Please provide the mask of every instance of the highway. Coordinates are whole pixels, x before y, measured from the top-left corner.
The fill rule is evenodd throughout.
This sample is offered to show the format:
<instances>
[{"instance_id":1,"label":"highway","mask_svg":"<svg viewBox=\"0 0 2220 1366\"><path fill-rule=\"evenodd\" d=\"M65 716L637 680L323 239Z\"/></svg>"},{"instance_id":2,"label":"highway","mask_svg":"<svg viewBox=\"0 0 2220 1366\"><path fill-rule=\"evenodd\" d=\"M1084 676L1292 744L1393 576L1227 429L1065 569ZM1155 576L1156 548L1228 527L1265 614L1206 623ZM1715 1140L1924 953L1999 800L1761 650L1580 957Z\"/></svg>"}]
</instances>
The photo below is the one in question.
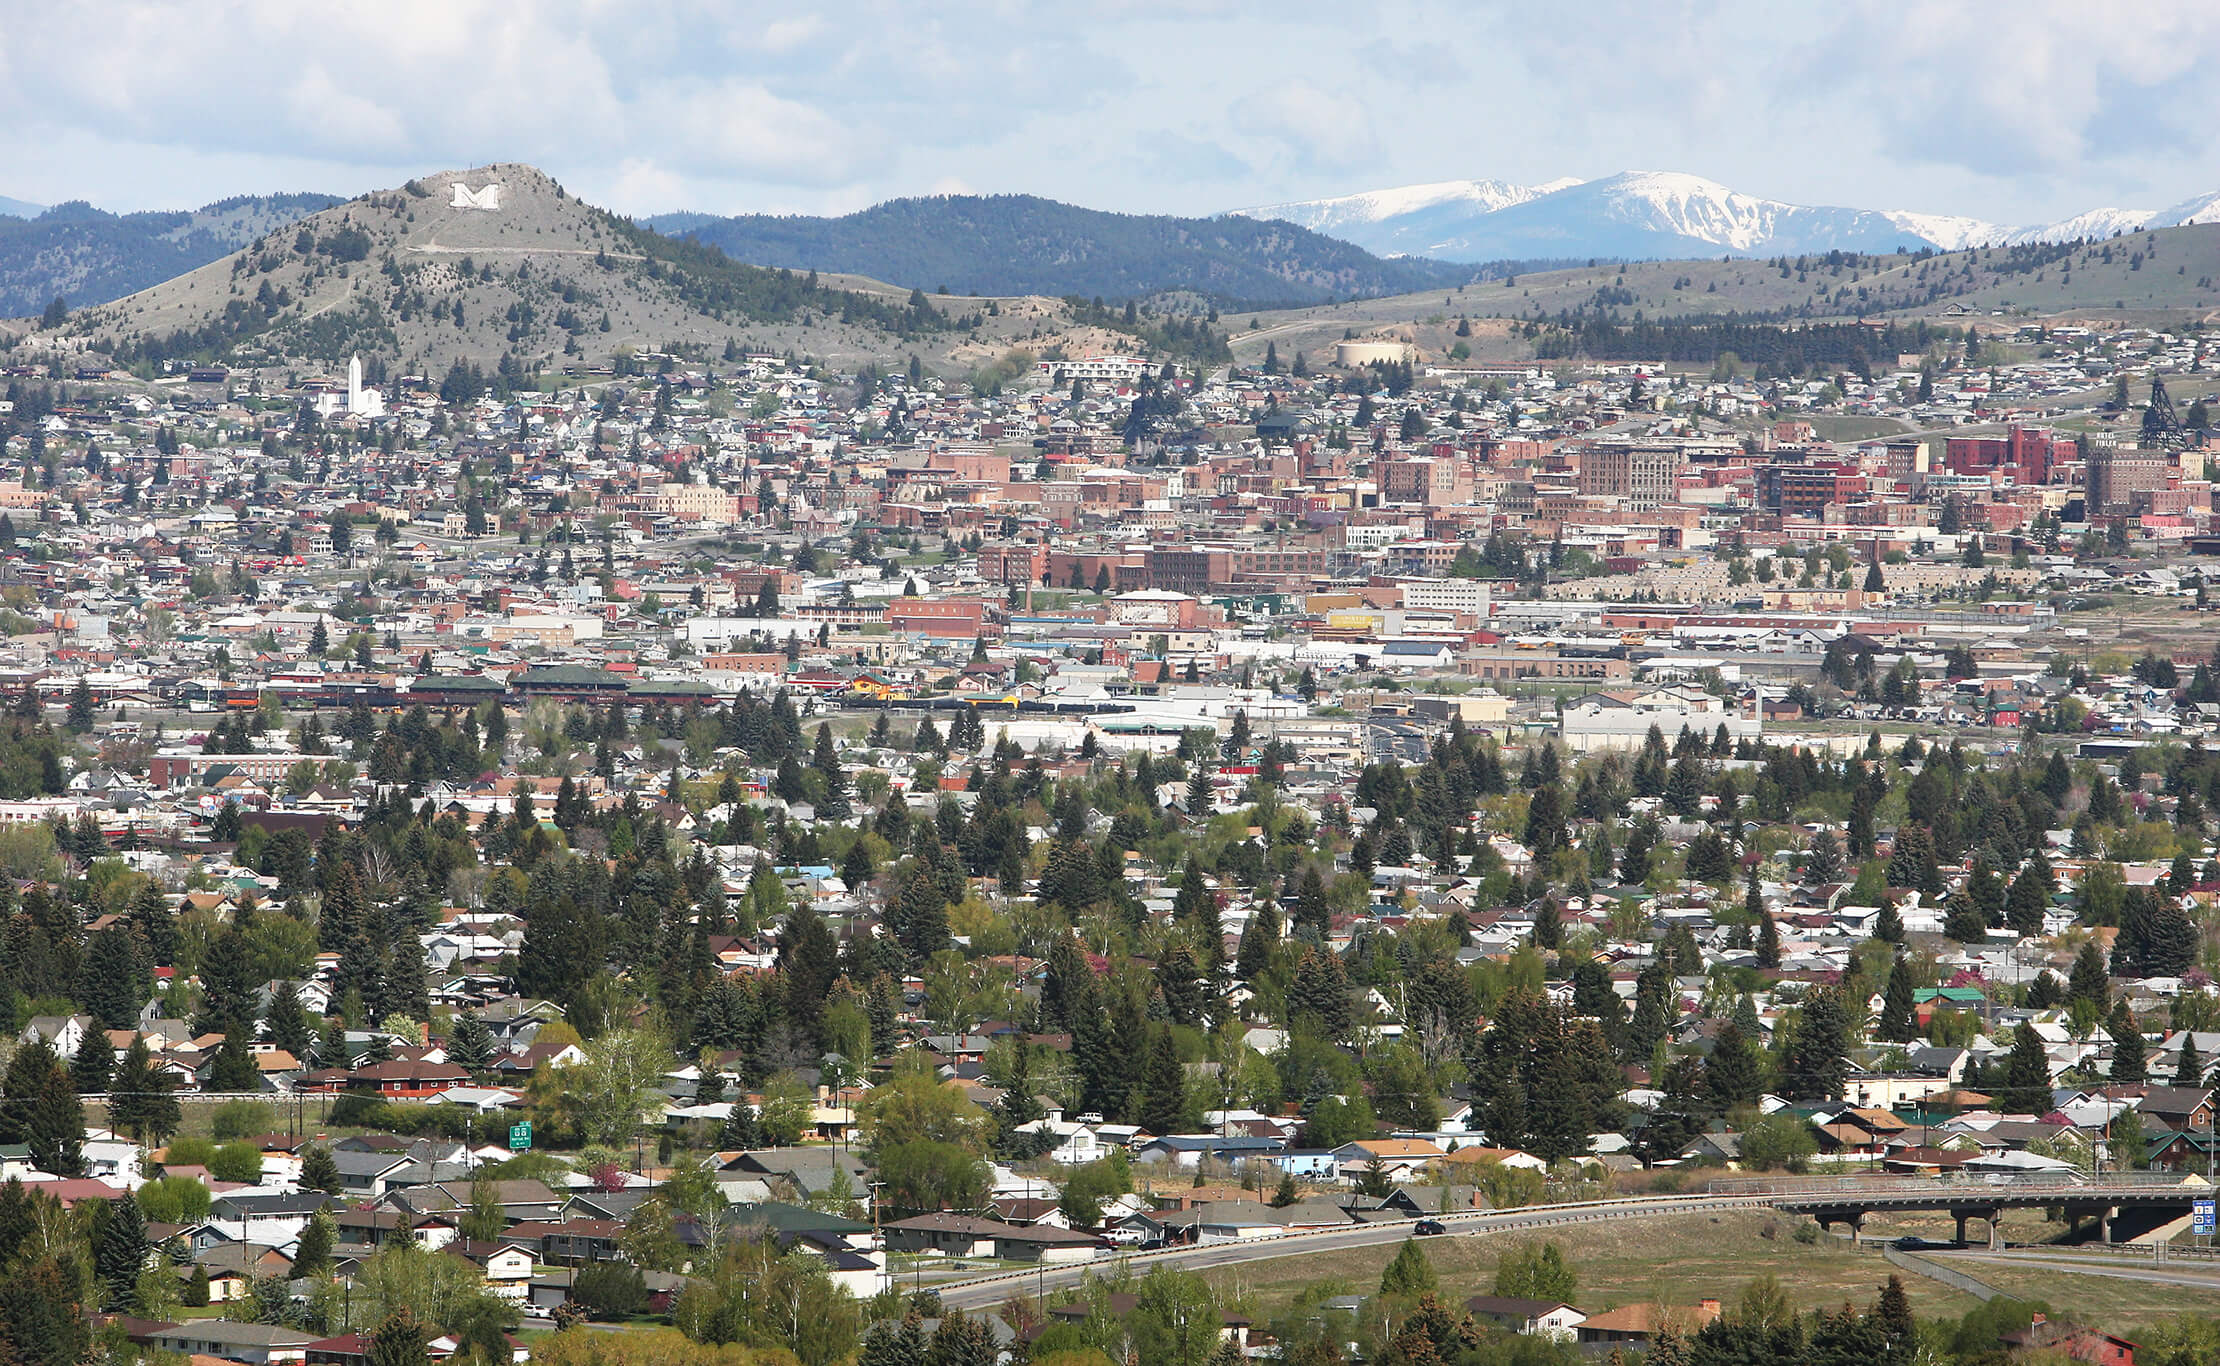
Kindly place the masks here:
<instances>
[{"instance_id":1,"label":"highway","mask_svg":"<svg viewBox=\"0 0 2220 1366\"><path fill-rule=\"evenodd\" d=\"M1108 1273L1124 1265L1142 1272L1155 1265L1172 1265L1194 1271L1269 1259L1397 1243L1412 1236L1413 1220L1278 1235L1274 1237L1100 1257L1093 1261L927 1284L951 1307L977 1308L993 1306L1013 1297L1073 1287L1090 1275ZM1704 1195L1620 1199L1497 1211L1463 1211L1429 1216L1446 1224L1453 1236L1682 1213L1766 1208L1768 1201L1761 1196Z\"/></svg>"},{"instance_id":2,"label":"highway","mask_svg":"<svg viewBox=\"0 0 2220 1366\"><path fill-rule=\"evenodd\" d=\"M2093 1275L2144 1283L2180 1286L2220 1292L2220 1263L2197 1260L2161 1261L2125 1254L2103 1255L2075 1255L2031 1250L1995 1252L1979 1249L1922 1251L1918 1255L1949 1264L1971 1262L2004 1265L2021 1271L2042 1269L2071 1274Z\"/></svg>"}]
</instances>

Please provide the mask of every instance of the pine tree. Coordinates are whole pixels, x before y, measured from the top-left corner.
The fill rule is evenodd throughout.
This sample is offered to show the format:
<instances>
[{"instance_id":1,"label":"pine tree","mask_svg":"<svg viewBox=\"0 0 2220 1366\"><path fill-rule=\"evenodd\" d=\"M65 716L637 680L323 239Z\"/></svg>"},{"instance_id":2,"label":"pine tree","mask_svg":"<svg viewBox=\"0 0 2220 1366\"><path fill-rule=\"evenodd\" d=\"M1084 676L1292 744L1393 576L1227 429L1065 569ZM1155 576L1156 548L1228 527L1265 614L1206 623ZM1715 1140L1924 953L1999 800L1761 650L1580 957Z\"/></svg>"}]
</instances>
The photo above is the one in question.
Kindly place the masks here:
<instances>
[{"instance_id":1,"label":"pine tree","mask_svg":"<svg viewBox=\"0 0 2220 1366\"><path fill-rule=\"evenodd\" d=\"M33 1164L38 1170L62 1177L82 1176L83 1110L77 1091L51 1045L42 1038L16 1049L0 1085L0 1143L27 1143Z\"/></svg>"},{"instance_id":2,"label":"pine tree","mask_svg":"<svg viewBox=\"0 0 2220 1366\"><path fill-rule=\"evenodd\" d=\"M459 1014L446 1043L449 1061L476 1075L487 1071L493 1064L494 1041L488 1028L476 1015L465 1012Z\"/></svg>"},{"instance_id":3,"label":"pine tree","mask_svg":"<svg viewBox=\"0 0 2220 1366\"><path fill-rule=\"evenodd\" d=\"M2078 953L2068 979L2068 1001L2090 1000L2101 1012L2108 1012L2110 1004L2109 974L2102 951L2094 941L2085 941Z\"/></svg>"},{"instance_id":4,"label":"pine tree","mask_svg":"<svg viewBox=\"0 0 2220 1366\"><path fill-rule=\"evenodd\" d=\"M1878 1025L1879 1038L1891 1042L1910 1042L1916 1035L1912 973L1908 960L1899 956L1894 963L1888 981Z\"/></svg>"},{"instance_id":5,"label":"pine tree","mask_svg":"<svg viewBox=\"0 0 2220 1366\"><path fill-rule=\"evenodd\" d=\"M1758 964L1761 968L1776 969L1780 966L1782 954L1781 944L1777 923L1769 913L1761 911L1758 924L1757 955Z\"/></svg>"},{"instance_id":6,"label":"pine tree","mask_svg":"<svg viewBox=\"0 0 2220 1366\"><path fill-rule=\"evenodd\" d=\"M343 1187L343 1178L327 1145L315 1144L303 1149L301 1185L303 1189L324 1191L336 1195Z\"/></svg>"},{"instance_id":7,"label":"pine tree","mask_svg":"<svg viewBox=\"0 0 2220 1366\"><path fill-rule=\"evenodd\" d=\"M2031 865L2022 869L2012 881L2006 898L2006 923L2015 934L2024 937L2038 935L2042 932L2044 915L2049 905L2049 894Z\"/></svg>"},{"instance_id":8,"label":"pine tree","mask_svg":"<svg viewBox=\"0 0 2220 1366\"><path fill-rule=\"evenodd\" d=\"M1171 1032L1160 1027L1153 1032L1140 1074L1140 1091L1136 1108L1136 1121L1150 1132L1160 1136L1179 1132L1184 1127L1187 1104L1184 1071L1178 1059Z\"/></svg>"},{"instance_id":9,"label":"pine tree","mask_svg":"<svg viewBox=\"0 0 2220 1366\"><path fill-rule=\"evenodd\" d=\"M72 1085L80 1095L106 1092L109 1086L115 1066L114 1051L104 1031L95 1029L87 1031L71 1061L70 1074Z\"/></svg>"},{"instance_id":10,"label":"pine tree","mask_svg":"<svg viewBox=\"0 0 2220 1366\"><path fill-rule=\"evenodd\" d=\"M2147 1080L2146 1045L2128 1002L2123 999L2115 1008L2106 1029L2113 1044L2113 1054L2108 1075L2115 1084L2139 1084Z\"/></svg>"},{"instance_id":11,"label":"pine tree","mask_svg":"<svg viewBox=\"0 0 2220 1366\"><path fill-rule=\"evenodd\" d=\"M1816 989L1806 998L1784 1061L1782 1082L1791 1100L1839 1100L1846 1076L1849 1024L1839 988L1829 986Z\"/></svg>"},{"instance_id":12,"label":"pine tree","mask_svg":"<svg viewBox=\"0 0 2220 1366\"><path fill-rule=\"evenodd\" d=\"M292 1273L294 1277L313 1278L330 1274L332 1252L336 1242L336 1223L328 1209L318 1209L310 1218L299 1237Z\"/></svg>"},{"instance_id":13,"label":"pine tree","mask_svg":"<svg viewBox=\"0 0 2220 1366\"><path fill-rule=\"evenodd\" d=\"M136 1035L111 1084L110 1119L112 1126L142 1142L158 1143L177 1131L182 1116L167 1075L156 1070L144 1037Z\"/></svg>"},{"instance_id":14,"label":"pine tree","mask_svg":"<svg viewBox=\"0 0 2220 1366\"><path fill-rule=\"evenodd\" d=\"M2051 1110L2050 1067L2043 1046L2031 1023L2023 1023L2019 1027L2004 1066L2003 1084L1994 1094L1994 1106L1998 1111L2009 1114L2030 1114L2041 1117Z\"/></svg>"},{"instance_id":15,"label":"pine tree","mask_svg":"<svg viewBox=\"0 0 2220 1366\"><path fill-rule=\"evenodd\" d=\"M390 1313L374 1331L368 1345L367 1366L430 1366L429 1341L432 1333L419 1323L410 1309L404 1306Z\"/></svg>"},{"instance_id":16,"label":"pine tree","mask_svg":"<svg viewBox=\"0 0 2220 1366\"><path fill-rule=\"evenodd\" d=\"M1437 1288L1437 1277L1419 1241L1415 1238L1404 1241L1400 1250L1382 1274L1379 1293L1384 1296L1397 1296L1415 1300L1418 1296L1434 1292Z\"/></svg>"},{"instance_id":17,"label":"pine tree","mask_svg":"<svg viewBox=\"0 0 2220 1366\"><path fill-rule=\"evenodd\" d=\"M1235 974L1244 981L1251 981L1268 966L1279 941L1280 929L1277 911L1268 903L1253 911L1245 925L1236 951Z\"/></svg>"},{"instance_id":18,"label":"pine tree","mask_svg":"<svg viewBox=\"0 0 2220 1366\"><path fill-rule=\"evenodd\" d=\"M94 1271L101 1288L103 1304L111 1310L124 1310L130 1307L137 1283L152 1247L146 1232L144 1220L136 1200L127 1195L107 1203L94 1251Z\"/></svg>"},{"instance_id":19,"label":"pine tree","mask_svg":"<svg viewBox=\"0 0 2220 1366\"><path fill-rule=\"evenodd\" d=\"M2173 1078L2173 1084L2178 1087L2197 1087L2203 1084L2204 1066L2192 1031L2184 1030Z\"/></svg>"}]
</instances>

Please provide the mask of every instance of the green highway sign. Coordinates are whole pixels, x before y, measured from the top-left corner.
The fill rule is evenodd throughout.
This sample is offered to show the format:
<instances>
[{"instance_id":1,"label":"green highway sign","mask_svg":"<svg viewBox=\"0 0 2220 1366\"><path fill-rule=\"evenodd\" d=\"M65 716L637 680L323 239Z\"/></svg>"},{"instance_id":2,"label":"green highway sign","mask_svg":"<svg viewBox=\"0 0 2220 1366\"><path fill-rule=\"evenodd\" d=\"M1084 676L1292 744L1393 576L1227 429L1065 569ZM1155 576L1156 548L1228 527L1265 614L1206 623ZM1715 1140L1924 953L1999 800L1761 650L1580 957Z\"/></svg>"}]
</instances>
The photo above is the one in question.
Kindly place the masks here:
<instances>
[{"instance_id":1,"label":"green highway sign","mask_svg":"<svg viewBox=\"0 0 2220 1366\"><path fill-rule=\"evenodd\" d=\"M530 1149L532 1145L532 1123L527 1120L512 1125L509 1130L509 1148L514 1151L521 1151Z\"/></svg>"}]
</instances>

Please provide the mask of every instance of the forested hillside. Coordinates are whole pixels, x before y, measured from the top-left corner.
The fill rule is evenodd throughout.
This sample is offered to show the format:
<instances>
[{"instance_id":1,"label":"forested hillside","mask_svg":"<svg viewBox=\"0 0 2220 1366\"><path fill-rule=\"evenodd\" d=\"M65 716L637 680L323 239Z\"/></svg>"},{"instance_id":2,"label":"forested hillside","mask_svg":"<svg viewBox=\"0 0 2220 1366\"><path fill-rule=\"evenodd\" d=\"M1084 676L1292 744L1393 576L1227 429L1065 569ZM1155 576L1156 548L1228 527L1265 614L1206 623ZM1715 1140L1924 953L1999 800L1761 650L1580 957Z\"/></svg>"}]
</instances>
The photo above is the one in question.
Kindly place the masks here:
<instances>
[{"instance_id":1,"label":"forested hillside","mask_svg":"<svg viewBox=\"0 0 2220 1366\"><path fill-rule=\"evenodd\" d=\"M59 205L30 220L0 216L0 316L26 316L40 313L53 298L63 297L72 307L105 302L144 289L216 260L265 232L340 202L334 197L315 193L233 197L193 211L110 214L79 201Z\"/></svg>"},{"instance_id":2,"label":"forested hillside","mask_svg":"<svg viewBox=\"0 0 2220 1366\"><path fill-rule=\"evenodd\" d=\"M1226 304L1282 305L1448 286L1474 279L1476 268L1415 259L1382 259L1346 243L1286 223L1231 217L1204 219L1106 213L1030 196L949 196L895 200L841 218L742 216L718 220L685 213L649 220L650 225L720 247L735 259L753 264L860 274L907 286L975 295L1078 295L1122 300L1184 289Z\"/></svg>"}]
</instances>

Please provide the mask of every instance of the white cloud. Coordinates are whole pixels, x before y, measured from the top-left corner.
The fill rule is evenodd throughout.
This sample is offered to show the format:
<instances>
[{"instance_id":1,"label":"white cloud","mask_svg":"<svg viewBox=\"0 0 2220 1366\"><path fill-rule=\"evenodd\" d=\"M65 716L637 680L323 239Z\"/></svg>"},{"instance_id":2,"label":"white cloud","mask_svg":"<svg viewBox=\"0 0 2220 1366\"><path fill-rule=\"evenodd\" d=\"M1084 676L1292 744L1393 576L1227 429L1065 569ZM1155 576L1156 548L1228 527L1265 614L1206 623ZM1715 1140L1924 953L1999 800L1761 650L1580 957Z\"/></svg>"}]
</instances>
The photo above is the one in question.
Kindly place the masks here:
<instances>
[{"instance_id":1,"label":"white cloud","mask_svg":"<svg viewBox=\"0 0 2220 1366\"><path fill-rule=\"evenodd\" d=\"M1234 127L1269 145L1302 169L1347 173L1378 163L1381 147L1372 126L1367 100L1326 90L1307 80L1299 79L1261 87L1237 101L1230 110Z\"/></svg>"},{"instance_id":2,"label":"white cloud","mask_svg":"<svg viewBox=\"0 0 2220 1366\"><path fill-rule=\"evenodd\" d=\"M385 0L374 7L229 0L200 5L52 0L14 7L0 45L0 115L12 132L0 192L47 202L80 195L119 209L278 188L354 193L441 168L519 159L612 197L611 208L836 211L953 182L1122 209L1191 212L1470 175L1529 181L1644 166L1691 170L1772 197L2039 221L2105 202L2165 204L2220 182L2201 154L2220 109L2220 87L2201 78L2220 58L2220 8L2206 0L2147 0L2130 14L2082 0L1927 0L1786 13L1766 0L1394 1L1371 12L1306 0L1260 9L1234 0L1111 0L1084 9L1040 0L907 5L888 0L825 0L806 8L677 0Z\"/></svg>"}]
</instances>

